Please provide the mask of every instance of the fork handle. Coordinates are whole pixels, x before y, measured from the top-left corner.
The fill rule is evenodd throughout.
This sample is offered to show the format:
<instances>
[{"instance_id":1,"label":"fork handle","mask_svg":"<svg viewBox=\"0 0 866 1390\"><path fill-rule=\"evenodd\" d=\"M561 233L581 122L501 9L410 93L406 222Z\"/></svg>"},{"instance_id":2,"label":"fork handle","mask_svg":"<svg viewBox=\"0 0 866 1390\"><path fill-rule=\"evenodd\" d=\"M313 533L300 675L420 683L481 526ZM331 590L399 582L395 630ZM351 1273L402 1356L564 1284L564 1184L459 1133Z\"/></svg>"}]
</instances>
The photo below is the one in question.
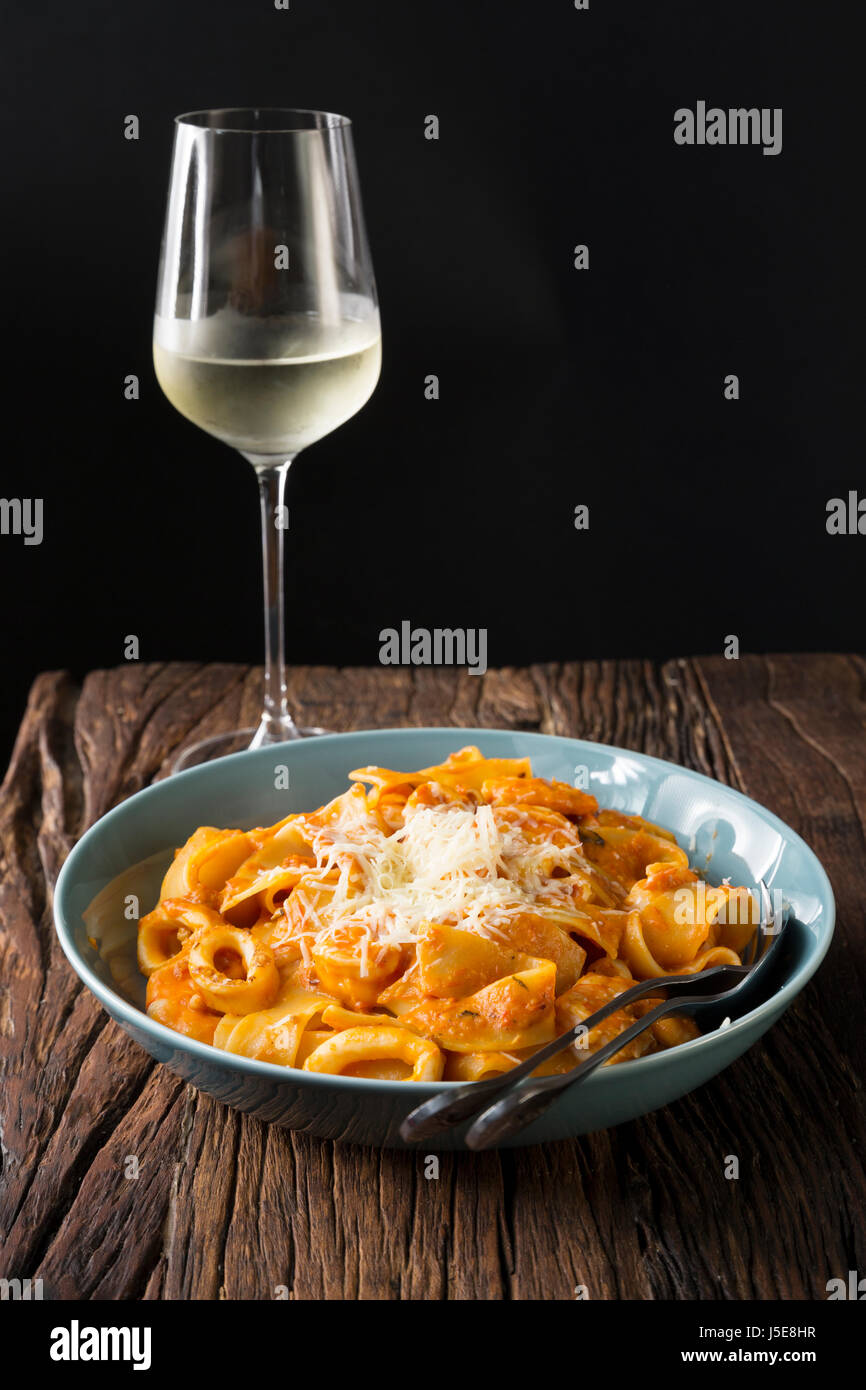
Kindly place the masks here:
<instances>
[{"instance_id":1,"label":"fork handle","mask_svg":"<svg viewBox=\"0 0 866 1390\"><path fill-rule=\"evenodd\" d=\"M616 996L590 1016L545 1046L511 1070L501 1075L469 1083L457 1090L438 1094L411 1111L400 1126L400 1135L405 1142L415 1142L432 1137L460 1123L470 1116L486 1108L490 1097L511 1087L530 1075L537 1067L572 1045L594 1027L630 1003L647 994L658 993L675 985L682 987L684 981L691 983L693 977L669 977L663 980L650 979L632 986L624 995Z\"/></svg>"},{"instance_id":2,"label":"fork handle","mask_svg":"<svg viewBox=\"0 0 866 1390\"><path fill-rule=\"evenodd\" d=\"M652 978L636 983L511 1070L501 1075L470 1083L456 1090L438 1094L413 1109L402 1122L399 1133L404 1142L416 1142L433 1137L459 1124L470 1116L486 1108L490 1096L509 1089L530 1075L539 1066L569 1047L599 1024L628 1005L649 994L661 994L675 988L681 1001L684 991L704 989L708 980L735 967L717 967L698 975L686 975Z\"/></svg>"},{"instance_id":3,"label":"fork handle","mask_svg":"<svg viewBox=\"0 0 866 1390\"><path fill-rule=\"evenodd\" d=\"M474 1151L485 1149L521 1131L544 1112L561 1092L581 1082L659 1019L672 1012L684 1012L684 1001L679 998L665 1001L638 1020L571 1071L557 1076L544 1078L508 1089L503 1096L479 1115L467 1132L465 1139L467 1146Z\"/></svg>"}]
</instances>

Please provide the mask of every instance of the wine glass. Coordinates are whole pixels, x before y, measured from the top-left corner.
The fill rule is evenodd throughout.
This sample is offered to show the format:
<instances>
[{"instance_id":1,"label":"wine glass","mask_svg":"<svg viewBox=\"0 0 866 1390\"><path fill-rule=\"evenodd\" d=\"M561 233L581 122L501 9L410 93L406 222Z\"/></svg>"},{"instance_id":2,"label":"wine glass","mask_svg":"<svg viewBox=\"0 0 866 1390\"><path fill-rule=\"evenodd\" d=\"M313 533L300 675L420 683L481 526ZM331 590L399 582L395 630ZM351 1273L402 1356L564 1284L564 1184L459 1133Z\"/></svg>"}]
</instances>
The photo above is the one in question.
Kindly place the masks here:
<instances>
[{"instance_id":1,"label":"wine glass","mask_svg":"<svg viewBox=\"0 0 866 1390\"><path fill-rule=\"evenodd\" d=\"M162 390L181 415L239 451L257 470L261 512L265 621L264 708L258 728L217 735L185 750L174 765L175 771L229 751L252 734L251 748L324 731L297 728L289 710L286 693L283 578L286 480L289 466L300 451L337 428L365 404L376 386L381 366L381 334L376 289L364 225L350 120L337 114L294 109L241 108L191 112L177 117L154 322L153 351L156 375Z\"/></svg>"}]
</instances>

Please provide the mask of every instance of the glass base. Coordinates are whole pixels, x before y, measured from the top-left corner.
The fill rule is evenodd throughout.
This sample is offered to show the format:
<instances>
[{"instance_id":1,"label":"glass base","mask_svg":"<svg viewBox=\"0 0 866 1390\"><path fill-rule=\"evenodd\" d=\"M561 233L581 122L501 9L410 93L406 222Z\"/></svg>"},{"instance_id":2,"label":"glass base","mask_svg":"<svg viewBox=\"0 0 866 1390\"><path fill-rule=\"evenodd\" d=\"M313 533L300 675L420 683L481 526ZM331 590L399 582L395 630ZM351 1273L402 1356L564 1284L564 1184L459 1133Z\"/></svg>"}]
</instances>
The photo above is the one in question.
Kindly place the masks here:
<instances>
[{"instance_id":1,"label":"glass base","mask_svg":"<svg viewBox=\"0 0 866 1390\"><path fill-rule=\"evenodd\" d=\"M253 738L258 732L258 727L250 727L219 734L199 741L182 750L171 766L171 775L234 753L249 750ZM323 735L330 731L317 726L298 726L298 732L301 737L313 737Z\"/></svg>"}]
</instances>

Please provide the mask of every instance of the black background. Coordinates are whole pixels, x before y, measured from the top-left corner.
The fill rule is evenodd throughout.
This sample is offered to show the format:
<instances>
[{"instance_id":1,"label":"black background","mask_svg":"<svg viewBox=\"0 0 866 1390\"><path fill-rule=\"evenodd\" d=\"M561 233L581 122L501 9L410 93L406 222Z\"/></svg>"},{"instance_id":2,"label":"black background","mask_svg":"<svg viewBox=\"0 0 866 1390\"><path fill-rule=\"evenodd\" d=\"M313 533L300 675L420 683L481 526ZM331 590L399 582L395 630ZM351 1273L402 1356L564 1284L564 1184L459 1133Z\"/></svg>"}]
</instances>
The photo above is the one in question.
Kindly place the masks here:
<instances>
[{"instance_id":1,"label":"black background","mask_svg":"<svg viewBox=\"0 0 866 1390\"><path fill-rule=\"evenodd\" d=\"M374 665L383 626L488 627L490 665L576 657L716 652L733 632L746 650L858 649L862 644L862 538L826 535L826 500L851 486L866 491L853 348L863 331L858 279L863 235L853 212L862 179L862 86L852 8L839 4L596 0L582 13L569 0L293 1L287 13L265 0L152 0L140 5L50 2L7 18L2 88L7 392L0 496L44 496L46 534L41 547L0 536L5 643L2 736L10 738L37 670L118 665L127 633L139 635L142 659L260 660L262 646L258 518L253 471L241 458L179 417L161 395L150 364L151 319L174 114L197 107L252 104L320 107L352 116L383 317L382 381L367 408L292 466L287 582L289 660ZM710 105L784 108L782 154L767 158L758 147L676 147L672 113L701 99ZM589 244L590 271L573 269L574 244ZM124 400L125 374L141 376L141 400ZM740 376L740 401L723 399L725 374ZM573 529L576 504L590 505L590 531ZM441 400L424 400L426 374L440 376ZM424 117L440 116L440 141L424 140ZM141 118L140 141L123 139L128 113Z\"/></svg>"}]
</instances>

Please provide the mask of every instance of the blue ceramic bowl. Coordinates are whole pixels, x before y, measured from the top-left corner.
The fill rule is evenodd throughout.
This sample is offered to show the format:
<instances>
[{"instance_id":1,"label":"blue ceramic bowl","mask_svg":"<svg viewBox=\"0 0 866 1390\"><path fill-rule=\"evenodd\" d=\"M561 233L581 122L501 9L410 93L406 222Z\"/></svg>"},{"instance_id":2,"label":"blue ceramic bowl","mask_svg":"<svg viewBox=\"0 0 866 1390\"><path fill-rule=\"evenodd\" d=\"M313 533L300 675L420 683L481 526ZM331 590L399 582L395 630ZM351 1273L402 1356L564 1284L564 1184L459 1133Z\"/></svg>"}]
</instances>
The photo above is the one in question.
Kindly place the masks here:
<instances>
[{"instance_id":1,"label":"blue ceramic bowl","mask_svg":"<svg viewBox=\"0 0 866 1390\"><path fill-rule=\"evenodd\" d=\"M236 754L187 771L134 795L95 824L70 853L56 884L54 912L60 943L73 968L121 1027L168 1069L229 1105L268 1121L330 1139L402 1147L397 1129L410 1109L449 1083L407 1083L318 1075L237 1056L177 1034L144 1014L144 982L133 965L136 923L128 896L135 894L142 914L156 904L161 878L176 848L201 824L245 828L274 822L291 812L316 807L346 789L349 770L371 764L408 770L435 764L468 742L490 757L530 756L535 774L573 782L578 766L588 769L589 784L602 806L642 815L673 830L692 863L716 883L725 878L753 888L760 877L784 894L795 915L772 976L756 998L745 991L730 1022L720 1029L725 1011L700 1023L705 1035L680 1047L599 1070L572 1092L566 1092L512 1143L533 1144L609 1127L656 1109L694 1089L731 1063L771 1026L815 972L831 941L835 914L833 894L823 867L802 839L769 811L737 792L706 777L652 757L610 746L517 731L436 728L365 731L323 737ZM462 1131L421 1147L461 1148ZM288 767L290 790L275 790L275 767Z\"/></svg>"}]
</instances>

